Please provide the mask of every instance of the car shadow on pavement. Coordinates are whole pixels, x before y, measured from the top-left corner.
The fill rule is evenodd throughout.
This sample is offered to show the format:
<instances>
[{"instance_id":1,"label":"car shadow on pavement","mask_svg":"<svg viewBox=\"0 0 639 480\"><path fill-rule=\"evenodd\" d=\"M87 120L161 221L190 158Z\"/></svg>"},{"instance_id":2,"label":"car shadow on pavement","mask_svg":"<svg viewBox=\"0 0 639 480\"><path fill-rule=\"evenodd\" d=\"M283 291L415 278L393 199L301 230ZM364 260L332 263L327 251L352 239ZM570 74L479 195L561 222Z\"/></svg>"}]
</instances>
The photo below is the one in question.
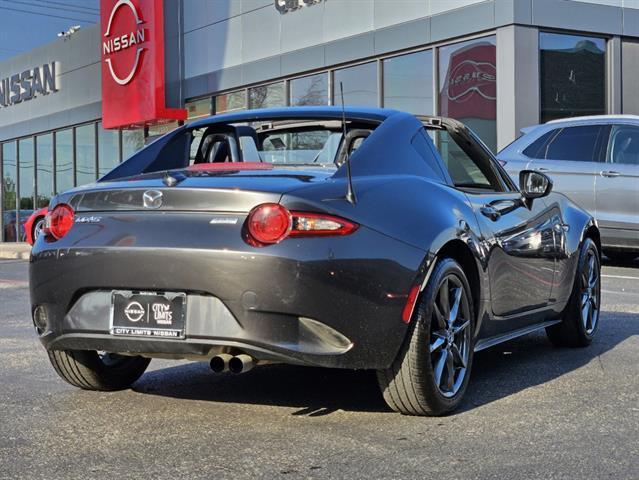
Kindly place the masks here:
<instances>
[{"instance_id":1,"label":"car shadow on pavement","mask_svg":"<svg viewBox=\"0 0 639 480\"><path fill-rule=\"evenodd\" d=\"M379 391L374 372L316 368L284 365L264 365L242 375L216 374L210 371L207 363L198 362L147 372L134 386L134 392L190 400L244 404L280 406L298 408L292 415L315 417L328 415L338 410L356 412L390 412ZM519 338L476 354L470 383L462 406L455 414L459 414L512 395L529 388L546 383L584 366L630 337L639 335L639 314L612 312L603 312L598 336L589 348L554 348L547 339L543 331Z\"/></svg>"},{"instance_id":2,"label":"car shadow on pavement","mask_svg":"<svg viewBox=\"0 0 639 480\"><path fill-rule=\"evenodd\" d=\"M183 399L229 403L283 406L297 408L291 415L315 417L328 415L338 410L372 412L389 412L379 392L373 371L358 371L285 365L268 365L258 366L249 372L239 375L227 373L215 374L208 368L208 363L198 362L147 372L132 388L137 392Z\"/></svg>"},{"instance_id":3,"label":"car shadow on pavement","mask_svg":"<svg viewBox=\"0 0 639 480\"><path fill-rule=\"evenodd\" d=\"M512 395L523 390L549 382L586 365L612 349L630 337L639 335L639 313L602 312L600 327L595 339L589 347L581 348L558 348L553 346L547 338L543 330L511 341L475 354L472 376L466 395L466 399L458 413L466 411ZM598 366L603 368L601 361Z\"/></svg>"},{"instance_id":4,"label":"car shadow on pavement","mask_svg":"<svg viewBox=\"0 0 639 480\"><path fill-rule=\"evenodd\" d=\"M602 266L617 267L633 269L639 269L639 255L636 259L629 261L623 261L613 260L606 257L602 259Z\"/></svg>"}]
</instances>

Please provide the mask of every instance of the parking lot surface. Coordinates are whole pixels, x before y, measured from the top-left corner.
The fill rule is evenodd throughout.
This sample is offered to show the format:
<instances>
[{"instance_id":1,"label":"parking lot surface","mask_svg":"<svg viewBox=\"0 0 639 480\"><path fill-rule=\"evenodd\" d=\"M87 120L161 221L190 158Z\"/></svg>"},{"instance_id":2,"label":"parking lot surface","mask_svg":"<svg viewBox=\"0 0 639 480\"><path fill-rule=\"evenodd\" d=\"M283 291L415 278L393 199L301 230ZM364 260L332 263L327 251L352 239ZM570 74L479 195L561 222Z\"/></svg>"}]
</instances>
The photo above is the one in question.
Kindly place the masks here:
<instances>
[{"instance_id":1,"label":"parking lot surface","mask_svg":"<svg viewBox=\"0 0 639 480\"><path fill-rule=\"evenodd\" d=\"M0 261L0 478L188 478L192 479L259 478L369 478L506 479L524 478L639 479L639 266L604 266L601 329L593 345L585 349L553 349L543 333L533 334L476 354L472 378L461 410L445 418L406 417L387 410L372 373L273 365L260 367L240 376L216 375L203 363L152 360L149 371L129 390L113 393L86 392L71 387L57 377L35 335L29 315L27 261Z\"/></svg>"}]
</instances>

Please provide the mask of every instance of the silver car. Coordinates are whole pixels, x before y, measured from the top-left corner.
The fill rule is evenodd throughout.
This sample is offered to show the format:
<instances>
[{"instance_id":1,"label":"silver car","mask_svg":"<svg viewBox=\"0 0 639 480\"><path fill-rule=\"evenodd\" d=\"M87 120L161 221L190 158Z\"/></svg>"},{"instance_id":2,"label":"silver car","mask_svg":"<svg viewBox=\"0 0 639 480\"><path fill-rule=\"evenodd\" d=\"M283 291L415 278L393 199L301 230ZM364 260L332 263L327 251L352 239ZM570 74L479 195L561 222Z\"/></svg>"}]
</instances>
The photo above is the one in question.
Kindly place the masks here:
<instances>
[{"instance_id":1,"label":"silver car","mask_svg":"<svg viewBox=\"0 0 639 480\"><path fill-rule=\"evenodd\" d=\"M510 175L516 178L521 170L534 169L546 173L553 179L555 191L561 192L592 214L598 223L601 232L603 248L608 257L621 261L633 259L639 255L639 116L618 115L582 117L552 121L545 124L522 129L523 135L501 151L497 157Z\"/></svg>"}]
</instances>

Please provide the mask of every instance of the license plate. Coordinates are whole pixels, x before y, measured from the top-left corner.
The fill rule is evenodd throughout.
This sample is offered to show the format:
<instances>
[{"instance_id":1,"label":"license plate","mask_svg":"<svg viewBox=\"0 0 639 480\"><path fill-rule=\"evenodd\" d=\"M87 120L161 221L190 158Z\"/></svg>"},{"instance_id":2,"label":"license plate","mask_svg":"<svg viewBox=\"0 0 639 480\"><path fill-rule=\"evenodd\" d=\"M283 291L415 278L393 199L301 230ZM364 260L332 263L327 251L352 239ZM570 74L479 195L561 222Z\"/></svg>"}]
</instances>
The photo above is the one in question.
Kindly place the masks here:
<instances>
[{"instance_id":1,"label":"license plate","mask_svg":"<svg viewBox=\"0 0 639 480\"><path fill-rule=\"evenodd\" d=\"M110 334L115 335L149 337L170 338L184 338L185 330L186 304L186 293L114 291L111 298L111 317Z\"/></svg>"}]
</instances>

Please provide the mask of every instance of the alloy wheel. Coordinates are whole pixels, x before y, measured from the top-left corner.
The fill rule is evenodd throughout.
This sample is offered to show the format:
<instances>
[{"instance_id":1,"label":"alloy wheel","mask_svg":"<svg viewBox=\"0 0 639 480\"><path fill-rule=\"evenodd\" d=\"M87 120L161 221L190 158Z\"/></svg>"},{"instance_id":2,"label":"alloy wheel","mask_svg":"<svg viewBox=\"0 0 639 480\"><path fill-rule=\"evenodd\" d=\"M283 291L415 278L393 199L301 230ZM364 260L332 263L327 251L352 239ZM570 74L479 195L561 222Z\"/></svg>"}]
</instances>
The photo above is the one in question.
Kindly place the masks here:
<instances>
[{"instance_id":1,"label":"alloy wheel","mask_svg":"<svg viewBox=\"0 0 639 480\"><path fill-rule=\"evenodd\" d=\"M600 272L599 263L595 252L589 250L586 257L583 270L580 279L581 290L580 288L580 302L581 320L585 331L587 335L591 335L594 331L598 323L600 302Z\"/></svg>"},{"instance_id":2,"label":"alloy wheel","mask_svg":"<svg viewBox=\"0 0 639 480\"><path fill-rule=\"evenodd\" d=\"M463 384L467 373L471 341L471 324L469 298L460 279L454 273L443 278L433 304L430 337L430 359L432 364L436 386L442 395L446 397L453 397L460 389Z\"/></svg>"}]
</instances>

